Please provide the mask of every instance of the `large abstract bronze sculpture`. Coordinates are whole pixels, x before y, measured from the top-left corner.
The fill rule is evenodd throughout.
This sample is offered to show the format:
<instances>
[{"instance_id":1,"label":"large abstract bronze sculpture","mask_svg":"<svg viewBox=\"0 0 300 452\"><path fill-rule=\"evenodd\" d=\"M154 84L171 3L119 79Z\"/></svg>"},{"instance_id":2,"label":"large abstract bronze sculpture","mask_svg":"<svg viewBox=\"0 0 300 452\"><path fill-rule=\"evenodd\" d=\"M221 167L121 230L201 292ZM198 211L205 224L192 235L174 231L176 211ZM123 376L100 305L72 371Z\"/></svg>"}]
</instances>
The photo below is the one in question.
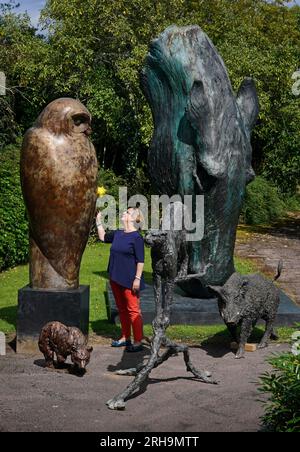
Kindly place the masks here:
<instances>
[{"instance_id":1,"label":"large abstract bronze sculpture","mask_svg":"<svg viewBox=\"0 0 300 452\"><path fill-rule=\"evenodd\" d=\"M142 88L152 109L155 130L150 148L148 163L153 187L156 193L170 195L204 195L205 210L204 239L189 243L189 252L188 274L203 274L203 276L189 279L179 284L190 296L209 296L207 285L223 285L234 271L233 255L237 226L244 195L246 184L254 178L254 172L251 166L252 151L250 141L250 134L258 115L258 100L254 83L250 78L244 79L235 97L224 63L206 34L197 26L181 27L171 26L152 42L142 75Z\"/></svg>"},{"instance_id":2,"label":"large abstract bronze sculpture","mask_svg":"<svg viewBox=\"0 0 300 452\"><path fill-rule=\"evenodd\" d=\"M24 198L29 217L30 227L30 286L35 289L77 289L79 285L79 273L81 258L87 242L95 210L98 166L94 147L88 138L91 131L91 117L87 109L78 100L63 98L50 103L39 116L34 126L28 130L24 138L21 156L21 179Z\"/></svg>"}]
</instances>

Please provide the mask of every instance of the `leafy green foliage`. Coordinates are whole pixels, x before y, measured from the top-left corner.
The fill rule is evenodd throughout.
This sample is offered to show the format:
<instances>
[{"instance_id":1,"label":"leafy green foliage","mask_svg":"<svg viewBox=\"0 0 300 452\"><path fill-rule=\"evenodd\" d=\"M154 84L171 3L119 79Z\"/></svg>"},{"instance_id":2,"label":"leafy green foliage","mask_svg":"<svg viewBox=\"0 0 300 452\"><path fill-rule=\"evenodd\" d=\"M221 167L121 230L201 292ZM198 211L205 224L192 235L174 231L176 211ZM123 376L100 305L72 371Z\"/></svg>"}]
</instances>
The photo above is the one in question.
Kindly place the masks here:
<instances>
[{"instance_id":1,"label":"leafy green foliage","mask_svg":"<svg viewBox=\"0 0 300 452\"><path fill-rule=\"evenodd\" d=\"M26 216L20 184L19 167L20 149L14 146L9 146L0 152L0 228L1 232L0 239L0 271L5 269L27 261L28 257L28 224Z\"/></svg>"},{"instance_id":2,"label":"leafy green foliage","mask_svg":"<svg viewBox=\"0 0 300 452\"><path fill-rule=\"evenodd\" d=\"M259 389L261 392L270 394L265 413L262 419L266 427L270 430L276 432L300 432L300 357L288 353L273 357L268 360L273 367L273 371L264 374L261 378L261 386Z\"/></svg>"},{"instance_id":3,"label":"leafy green foliage","mask_svg":"<svg viewBox=\"0 0 300 452\"><path fill-rule=\"evenodd\" d=\"M18 126L16 122L13 107L13 96L9 95L5 96L0 96L0 150L6 145L15 142L17 138L19 131Z\"/></svg>"},{"instance_id":4,"label":"leafy green foliage","mask_svg":"<svg viewBox=\"0 0 300 452\"><path fill-rule=\"evenodd\" d=\"M101 168L98 174L98 186L103 186L106 190L108 195L114 196L118 207L119 191L120 187L127 187L127 196L129 201L131 196L138 194L144 195L148 198L149 206L151 201L150 197L151 187L144 167L136 168L136 171L129 180L121 176L117 176L111 169L107 169Z\"/></svg>"},{"instance_id":5,"label":"leafy green foliage","mask_svg":"<svg viewBox=\"0 0 300 452\"><path fill-rule=\"evenodd\" d=\"M300 179L300 131L299 127L300 115L300 98L293 95L292 90L293 83L292 76L299 66L299 23L300 7L295 7L290 9L283 6L283 2L276 1L270 2L263 1L243 0L233 2L218 0L203 4L205 12L201 9L197 22L202 26L216 45L222 56L227 67L233 86L236 92L244 76L253 77L256 83L260 104L260 112L258 122L252 137L254 167L257 173L276 183L282 192L294 193ZM207 22L210 13L211 21Z\"/></svg>"},{"instance_id":6,"label":"leafy green foliage","mask_svg":"<svg viewBox=\"0 0 300 452\"><path fill-rule=\"evenodd\" d=\"M1 101L13 111L9 113L10 121L15 121L14 128L22 133L33 123L45 102L45 98L49 100L50 89L49 82L45 85L41 86L39 82L41 78L39 71L41 67L40 63L46 59L45 51L48 47L42 36L36 35L36 29L31 25L29 16L26 14L18 14L17 5L14 1L9 4L2 4L0 11L0 70L6 73L7 81L7 85L8 95ZM4 126L0 123L0 135L7 134L7 120ZM28 74L32 77L29 79Z\"/></svg>"},{"instance_id":7,"label":"leafy green foliage","mask_svg":"<svg viewBox=\"0 0 300 452\"><path fill-rule=\"evenodd\" d=\"M4 9L0 23L0 53L0 61L7 71L11 84L18 85L16 118L23 129L29 126L45 104L57 97L64 96L78 97L88 106L94 117L94 140L99 158L106 168L110 168L130 180L146 159L153 128L150 109L140 91L139 76L150 41L171 24L186 25L195 23L201 26L216 45L226 64L234 89L237 90L244 76L252 76L256 81L261 107L259 120L253 136L254 162L256 172L275 182L283 192L294 193L299 180L300 156L298 150L300 146L300 98L292 95L292 75L299 66L300 8L296 6L289 8L285 6L287 2L258 0L210 0L131 0L109 0L82 2L78 0L47 0L42 16L42 24L47 37L39 36L30 25L28 16L20 15L8 8Z\"/></svg>"},{"instance_id":8,"label":"leafy green foliage","mask_svg":"<svg viewBox=\"0 0 300 452\"><path fill-rule=\"evenodd\" d=\"M296 193L296 194L286 199L286 206L287 210L294 211L300 211L300 193Z\"/></svg>"},{"instance_id":9,"label":"leafy green foliage","mask_svg":"<svg viewBox=\"0 0 300 452\"><path fill-rule=\"evenodd\" d=\"M283 214L284 210L284 205L275 186L265 179L259 176L251 183L247 187L243 206L242 215L243 221L247 224L251 225L264 224L269 224Z\"/></svg>"},{"instance_id":10,"label":"leafy green foliage","mask_svg":"<svg viewBox=\"0 0 300 452\"><path fill-rule=\"evenodd\" d=\"M106 189L107 195L110 195L114 197L117 202L119 198L119 187L124 186L125 188L126 184L126 182L121 176L117 176L111 169L104 170L106 169L101 168L98 174L98 186L102 186Z\"/></svg>"}]
</instances>

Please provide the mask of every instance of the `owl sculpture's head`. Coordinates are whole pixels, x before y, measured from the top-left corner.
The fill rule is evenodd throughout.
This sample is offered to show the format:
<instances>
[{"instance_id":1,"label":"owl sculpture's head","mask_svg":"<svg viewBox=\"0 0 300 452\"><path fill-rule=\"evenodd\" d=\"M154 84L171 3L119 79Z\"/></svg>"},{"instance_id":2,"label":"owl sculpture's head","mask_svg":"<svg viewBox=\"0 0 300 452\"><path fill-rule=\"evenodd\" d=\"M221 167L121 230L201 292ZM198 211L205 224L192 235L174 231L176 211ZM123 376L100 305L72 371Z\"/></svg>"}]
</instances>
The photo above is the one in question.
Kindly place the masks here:
<instances>
[{"instance_id":1,"label":"owl sculpture's head","mask_svg":"<svg viewBox=\"0 0 300 452\"><path fill-rule=\"evenodd\" d=\"M64 135L83 134L88 137L91 133L91 116L89 112L82 103L77 100L70 98L60 98L50 103L42 112L39 116L35 124L35 127L48 129L51 132L58 135Z\"/></svg>"}]
</instances>

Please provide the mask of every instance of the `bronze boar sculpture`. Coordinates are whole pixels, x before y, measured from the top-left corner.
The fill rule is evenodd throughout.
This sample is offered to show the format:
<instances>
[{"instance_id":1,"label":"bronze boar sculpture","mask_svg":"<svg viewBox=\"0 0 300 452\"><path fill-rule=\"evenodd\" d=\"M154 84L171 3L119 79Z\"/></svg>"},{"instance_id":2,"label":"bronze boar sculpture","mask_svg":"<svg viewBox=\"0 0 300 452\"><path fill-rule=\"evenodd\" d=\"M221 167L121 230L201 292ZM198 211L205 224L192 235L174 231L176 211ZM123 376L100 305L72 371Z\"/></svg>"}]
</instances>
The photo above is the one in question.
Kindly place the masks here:
<instances>
[{"instance_id":1,"label":"bronze boar sculpture","mask_svg":"<svg viewBox=\"0 0 300 452\"><path fill-rule=\"evenodd\" d=\"M258 320L263 319L266 323L266 329L258 348L262 348L267 347L270 338L276 339L277 337L273 329L280 301L279 290L271 281L259 274L245 275L235 272L228 280L224 286L209 286L209 289L217 295L218 299L219 311L235 342L239 342L239 347L236 356L237 359L244 357L245 349L245 345L254 327ZM280 277L284 263L281 260L278 265L277 274L273 280L274 282ZM241 326L240 338L238 338L237 328Z\"/></svg>"},{"instance_id":2,"label":"bronze boar sculpture","mask_svg":"<svg viewBox=\"0 0 300 452\"><path fill-rule=\"evenodd\" d=\"M56 354L58 367L63 366L68 356L71 355L71 359L74 365L74 371L84 372L90 360L91 352L93 351L93 347L87 345L87 339L79 329L75 327L68 327L61 323L56 321L45 324L41 331L38 344L40 350L44 355L47 367L54 367L54 354Z\"/></svg>"}]
</instances>

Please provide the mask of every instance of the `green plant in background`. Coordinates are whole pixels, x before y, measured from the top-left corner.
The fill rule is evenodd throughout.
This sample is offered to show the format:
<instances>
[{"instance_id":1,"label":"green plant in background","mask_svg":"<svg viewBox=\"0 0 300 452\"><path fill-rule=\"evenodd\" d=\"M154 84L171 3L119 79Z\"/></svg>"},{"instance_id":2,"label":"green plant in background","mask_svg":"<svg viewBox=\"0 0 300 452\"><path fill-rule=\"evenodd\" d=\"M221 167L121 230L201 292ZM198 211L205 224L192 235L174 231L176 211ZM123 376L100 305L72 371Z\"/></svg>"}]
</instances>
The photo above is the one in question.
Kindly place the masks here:
<instances>
[{"instance_id":1,"label":"green plant in background","mask_svg":"<svg viewBox=\"0 0 300 452\"><path fill-rule=\"evenodd\" d=\"M19 167L20 151L19 147L11 145L3 149L0 154L0 228L1 232L0 237L0 271L17 265L28 261L28 223L20 185Z\"/></svg>"},{"instance_id":2,"label":"green plant in background","mask_svg":"<svg viewBox=\"0 0 300 452\"><path fill-rule=\"evenodd\" d=\"M141 93L139 85L139 76L150 41L171 24L184 25L199 24L213 41L225 62L235 91L245 76L254 77L257 86L261 107L259 119L253 135L254 166L257 173L275 181L282 191L293 194L299 181L300 155L298 151L300 144L299 122L300 118L300 96L294 96L291 90L294 82L291 77L299 65L299 28L300 6L292 6L292 1L267 0L196 0L113 0L90 0L86 3L75 0L47 0L43 11L41 24L46 32L42 36L32 27L28 15L18 14L18 8L0 5L0 59L10 87L18 87L15 93L14 118L22 132L29 127L45 105L56 97L67 96L80 98L90 109L94 119L93 138L100 164L113 169L115 173L124 175L130 179L147 159L147 148L151 139L153 127L150 109Z\"/></svg>"},{"instance_id":3,"label":"green plant in background","mask_svg":"<svg viewBox=\"0 0 300 452\"><path fill-rule=\"evenodd\" d=\"M294 211L300 211L300 193L296 193L296 194L286 199L286 206L287 210Z\"/></svg>"},{"instance_id":4,"label":"green plant in background","mask_svg":"<svg viewBox=\"0 0 300 452\"><path fill-rule=\"evenodd\" d=\"M300 331L296 331L292 336L292 341L294 341L292 345L292 347L291 351L294 356L300 356Z\"/></svg>"},{"instance_id":5,"label":"green plant in background","mask_svg":"<svg viewBox=\"0 0 300 452\"><path fill-rule=\"evenodd\" d=\"M104 187L106 191L106 194L110 195L114 197L117 203L118 203L119 195L119 187L123 186L127 186L125 179L121 176L117 176L112 169L106 169L102 168L99 170L98 177L98 186Z\"/></svg>"},{"instance_id":6,"label":"green plant in background","mask_svg":"<svg viewBox=\"0 0 300 452\"><path fill-rule=\"evenodd\" d=\"M242 213L242 217L245 223L250 225L265 224L269 224L274 220L280 217L284 211L284 206L277 189L274 185L259 175L254 181L247 186L245 198Z\"/></svg>"},{"instance_id":7,"label":"green plant in background","mask_svg":"<svg viewBox=\"0 0 300 452\"><path fill-rule=\"evenodd\" d=\"M292 336L292 345L290 353L283 354L269 358L268 361L273 367L273 372L266 372L261 378L261 386L259 390L264 393L270 394L265 413L262 419L263 423L268 430L276 432L300 432L300 331L296 331Z\"/></svg>"},{"instance_id":8,"label":"green plant in background","mask_svg":"<svg viewBox=\"0 0 300 452\"><path fill-rule=\"evenodd\" d=\"M19 128L16 122L14 113L13 108L14 107L13 96L10 92L5 96L0 96L0 150L5 146L11 143L15 142L19 132Z\"/></svg>"}]
</instances>

